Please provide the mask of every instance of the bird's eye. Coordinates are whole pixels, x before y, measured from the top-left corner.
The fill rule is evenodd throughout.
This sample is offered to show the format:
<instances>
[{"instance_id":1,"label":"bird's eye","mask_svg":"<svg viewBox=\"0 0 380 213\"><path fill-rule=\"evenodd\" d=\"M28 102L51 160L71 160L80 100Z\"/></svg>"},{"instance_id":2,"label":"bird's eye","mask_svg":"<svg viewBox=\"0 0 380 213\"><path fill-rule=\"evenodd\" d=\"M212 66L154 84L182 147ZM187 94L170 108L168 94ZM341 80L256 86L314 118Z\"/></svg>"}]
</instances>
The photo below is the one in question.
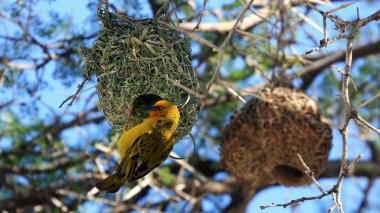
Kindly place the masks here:
<instances>
[{"instance_id":1,"label":"bird's eye","mask_svg":"<svg viewBox=\"0 0 380 213\"><path fill-rule=\"evenodd\" d=\"M163 106L159 106L158 108L159 110L163 110L165 108Z\"/></svg>"}]
</instances>

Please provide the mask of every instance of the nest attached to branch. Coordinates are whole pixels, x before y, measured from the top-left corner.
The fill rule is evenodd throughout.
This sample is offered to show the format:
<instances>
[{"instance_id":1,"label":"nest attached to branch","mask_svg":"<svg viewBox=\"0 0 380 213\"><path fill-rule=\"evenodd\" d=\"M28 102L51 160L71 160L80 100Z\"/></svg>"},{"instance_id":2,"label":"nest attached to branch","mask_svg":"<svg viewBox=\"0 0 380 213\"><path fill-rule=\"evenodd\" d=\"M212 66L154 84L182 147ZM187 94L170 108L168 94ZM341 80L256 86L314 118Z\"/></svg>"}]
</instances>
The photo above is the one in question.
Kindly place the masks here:
<instances>
[{"instance_id":1,"label":"nest attached to branch","mask_svg":"<svg viewBox=\"0 0 380 213\"><path fill-rule=\"evenodd\" d=\"M165 24L174 24L167 15L168 6L166 4L155 18L149 19L137 20L130 17L110 12L102 3L98 9L98 17L102 23L102 27L91 49L83 48L79 50L84 62L84 72L88 79L94 73L97 79L96 87L99 98L98 109L103 112L109 124L116 130L122 129L127 119L127 112L131 107L135 98L141 95L150 93L158 95L162 98L180 106L181 120L175 138L179 140L190 131L197 118L198 99L190 91L198 92L198 81L192 67L188 40L176 31L165 27ZM141 122L144 118L132 116L129 125L133 126Z\"/></svg>"},{"instance_id":2,"label":"nest attached to branch","mask_svg":"<svg viewBox=\"0 0 380 213\"><path fill-rule=\"evenodd\" d=\"M304 93L287 87L268 87L257 93L262 99L253 99L233 115L230 122L223 131L222 136L223 143L221 152L222 158L222 165L228 171L238 180L243 183L248 184L254 187L263 187L277 182L287 186L296 186L310 184L310 179L304 174L305 169L296 154L299 153L308 167L314 172L314 176L317 177L324 171L331 145L332 136L330 127L321 114L315 101L314 101Z\"/></svg>"}]
</instances>

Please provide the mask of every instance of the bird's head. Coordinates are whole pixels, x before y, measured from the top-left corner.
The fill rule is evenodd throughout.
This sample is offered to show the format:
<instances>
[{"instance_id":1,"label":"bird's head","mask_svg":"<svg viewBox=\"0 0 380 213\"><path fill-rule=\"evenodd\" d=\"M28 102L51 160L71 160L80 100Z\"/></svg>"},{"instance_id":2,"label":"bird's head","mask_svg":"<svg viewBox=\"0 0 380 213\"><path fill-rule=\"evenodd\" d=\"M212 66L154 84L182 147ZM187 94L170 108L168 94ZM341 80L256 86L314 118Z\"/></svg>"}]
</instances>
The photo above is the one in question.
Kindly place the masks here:
<instances>
[{"instance_id":1,"label":"bird's head","mask_svg":"<svg viewBox=\"0 0 380 213\"><path fill-rule=\"evenodd\" d=\"M140 118L144 118L148 117L149 113L149 108L150 108L158 101L163 99L159 96L155 94L144 94L142 95L141 95L134 100L131 108L128 115L127 121L124 126L124 129L128 129L128 124L131 117Z\"/></svg>"},{"instance_id":2,"label":"bird's head","mask_svg":"<svg viewBox=\"0 0 380 213\"><path fill-rule=\"evenodd\" d=\"M147 107L150 112L150 116L148 117L154 117L172 119L179 119L179 111L176 105L175 105L168 101L164 100L159 100L152 105Z\"/></svg>"}]
</instances>

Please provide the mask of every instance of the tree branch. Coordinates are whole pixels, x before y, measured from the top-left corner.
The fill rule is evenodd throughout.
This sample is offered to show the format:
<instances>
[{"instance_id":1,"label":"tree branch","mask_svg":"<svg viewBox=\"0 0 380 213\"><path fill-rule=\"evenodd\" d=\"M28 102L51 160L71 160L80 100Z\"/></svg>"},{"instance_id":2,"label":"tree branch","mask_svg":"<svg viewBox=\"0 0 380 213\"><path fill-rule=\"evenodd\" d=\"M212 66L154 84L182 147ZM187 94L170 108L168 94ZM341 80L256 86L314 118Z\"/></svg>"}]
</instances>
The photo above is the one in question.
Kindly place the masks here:
<instances>
[{"instance_id":1,"label":"tree branch","mask_svg":"<svg viewBox=\"0 0 380 213\"><path fill-rule=\"evenodd\" d=\"M303 82L300 89L305 90L309 87L315 78L323 71L334 63L344 61L345 59L346 50L341 50L330 54L322 55L318 57L311 59L315 61L315 62L307 66L297 73L297 76L301 76ZM354 60L374 54L380 53L380 40L373 43L358 46L353 48L353 52L352 59ZM303 56L307 59L309 56Z\"/></svg>"}]
</instances>

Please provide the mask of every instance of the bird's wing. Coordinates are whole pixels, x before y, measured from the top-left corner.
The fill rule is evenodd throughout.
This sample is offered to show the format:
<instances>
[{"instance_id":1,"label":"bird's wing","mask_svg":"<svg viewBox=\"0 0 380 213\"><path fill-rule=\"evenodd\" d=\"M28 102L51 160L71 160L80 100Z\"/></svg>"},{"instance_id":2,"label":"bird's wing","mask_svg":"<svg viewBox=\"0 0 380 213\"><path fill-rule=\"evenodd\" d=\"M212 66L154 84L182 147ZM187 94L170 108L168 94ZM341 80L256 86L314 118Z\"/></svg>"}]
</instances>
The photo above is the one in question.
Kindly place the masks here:
<instances>
[{"instance_id":1,"label":"bird's wing","mask_svg":"<svg viewBox=\"0 0 380 213\"><path fill-rule=\"evenodd\" d=\"M125 156L121 161L116 170L116 174L118 178L126 178L127 181L133 181L139 179L147 174L162 163L166 159L169 154L171 150L172 146L165 146L168 142L164 136L158 132L153 131L152 133L146 133L138 138L133 144L126 152Z\"/></svg>"},{"instance_id":2,"label":"bird's wing","mask_svg":"<svg viewBox=\"0 0 380 213\"><path fill-rule=\"evenodd\" d=\"M115 172L115 173L118 178L123 178L126 176L126 172L131 170L131 166L134 166L132 165L137 163L135 162L130 162L132 161L136 161L136 157L137 159L139 155L138 148L139 144L145 135L149 134L150 133L145 133L145 134L139 137L135 140L130 148L128 148L124 156L120 162Z\"/></svg>"}]
</instances>

